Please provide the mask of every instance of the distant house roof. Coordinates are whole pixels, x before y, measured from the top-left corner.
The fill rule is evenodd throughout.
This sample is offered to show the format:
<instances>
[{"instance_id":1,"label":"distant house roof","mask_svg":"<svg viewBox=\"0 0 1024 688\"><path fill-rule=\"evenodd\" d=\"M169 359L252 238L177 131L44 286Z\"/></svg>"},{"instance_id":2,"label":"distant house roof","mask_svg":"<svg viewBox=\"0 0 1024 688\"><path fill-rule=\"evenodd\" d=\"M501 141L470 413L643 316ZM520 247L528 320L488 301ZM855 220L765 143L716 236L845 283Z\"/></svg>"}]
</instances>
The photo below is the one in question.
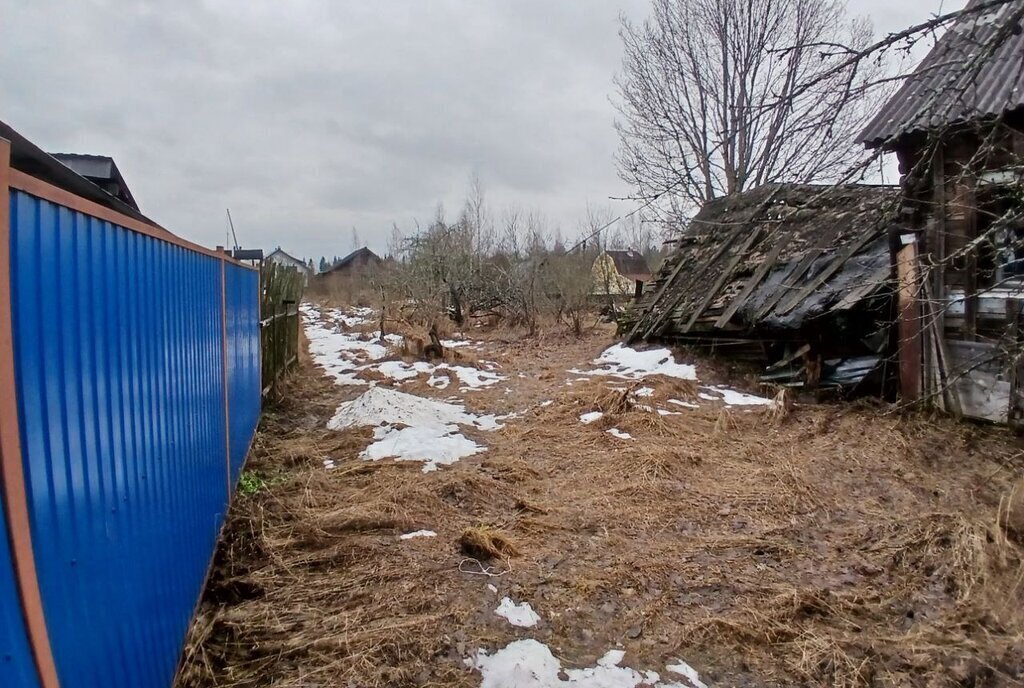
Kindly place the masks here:
<instances>
[{"instance_id":1,"label":"distant house roof","mask_svg":"<svg viewBox=\"0 0 1024 688\"><path fill-rule=\"evenodd\" d=\"M1003 4L983 10L976 10L992 0L971 0L960 17L939 40L914 73L887 102L859 136L859 141L872 148L883 145L905 135L990 116L1024 107L1024 31L1020 26L1024 11L1024 0L1009 0Z\"/></svg>"},{"instance_id":2,"label":"distant house roof","mask_svg":"<svg viewBox=\"0 0 1024 688\"><path fill-rule=\"evenodd\" d=\"M344 268L354 262L361 261L362 263L373 262L379 263L383 260L366 246L356 250L335 262L320 274L327 274Z\"/></svg>"},{"instance_id":3,"label":"distant house roof","mask_svg":"<svg viewBox=\"0 0 1024 688\"><path fill-rule=\"evenodd\" d=\"M651 278L652 274L651 270L646 260L642 254L634 250L606 250L605 253L610 257L614 264L617 272L628 279L646 282Z\"/></svg>"},{"instance_id":4,"label":"distant house roof","mask_svg":"<svg viewBox=\"0 0 1024 688\"><path fill-rule=\"evenodd\" d=\"M728 331L732 333L799 328L815 317L850 309L889 285L891 268L887 232L898 206L898 188L857 185L828 186L816 185L771 184L706 203L656 274L652 288L635 305L628 317L633 327L631 339Z\"/></svg>"},{"instance_id":5,"label":"distant house roof","mask_svg":"<svg viewBox=\"0 0 1024 688\"><path fill-rule=\"evenodd\" d=\"M72 153L51 153L52 157L80 175L137 210L138 206L116 164L112 158L108 156Z\"/></svg>"},{"instance_id":6,"label":"distant house roof","mask_svg":"<svg viewBox=\"0 0 1024 688\"><path fill-rule=\"evenodd\" d=\"M11 147L11 164L13 168L77 195L81 197L155 227L159 225L141 213L138 208L109 193L93 182L74 171L41 149L4 122L0 121L0 138L10 141Z\"/></svg>"},{"instance_id":7,"label":"distant house roof","mask_svg":"<svg viewBox=\"0 0 1024 688\"><path fill-rule=\"evenodd\" d=\"M307 265L305 261L295 257L278 247L273 251L266 255L266 260L275 260L275 258L279 257L285 261L303 265Z\"/></svg>"}]
</instances>

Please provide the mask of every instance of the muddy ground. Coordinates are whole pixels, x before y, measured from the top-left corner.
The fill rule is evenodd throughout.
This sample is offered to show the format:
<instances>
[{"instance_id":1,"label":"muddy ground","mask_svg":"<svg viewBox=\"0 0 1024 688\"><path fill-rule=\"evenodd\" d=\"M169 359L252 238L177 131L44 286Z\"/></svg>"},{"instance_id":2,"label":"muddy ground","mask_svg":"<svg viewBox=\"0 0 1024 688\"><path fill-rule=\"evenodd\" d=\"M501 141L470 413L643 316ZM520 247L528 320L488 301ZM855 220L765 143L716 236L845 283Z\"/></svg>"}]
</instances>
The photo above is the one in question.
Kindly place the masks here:
<instances>
[{"instance_id":1,"label":"muddy ground","mask_svg":"<svg viewBox=\"0 0 1024 688\"><path fill-rule=\"evenodd\" d=\"M1001 502L1024 466L1019 441L1005 429L895 412L887 406L862 402L733 407L702 402L694 383L658 376L642 381L655 392L642 401L611 388L639 385L602 377L580 380L568 370L584 366L614 341L611 327L599 327L579 339L552 328L533 338L507 332L473 333L481 348L464 352L464 365L493 360L506 379L490 388L460 394L471 411L523 414L495 432L465 432L488 450L427 474L419 463L357 458L371 440L369 429L326 430L338 404L366 390L332 383L307 358L279 403L265 414L189 645L178 686L481 686L481 673L467 664L481 648L492 655L519 638L540 640L568 669L591 666L610 649L625 650L623 666L660 672L662 681L687 681L664 667L683 659L711 686L1015 686L1024 684L1024 549L998 523ZM491 559L470 556L459 543L467 528L507 535L511 549ZM493 613L503 596L532 605L541 621L533 628L517 628ZM677 359L695 362L702 382L724 380L723 366L682 354ZM668 398L701 402L674 415L660 415L642 406L666 408ZM400 388L440 399L453 394L413 379ZM606 410L599 422L581 424L581 412ZM437 536L402 540L399 535L424 528ZM612 425L635 438L625 441L606 432Z\"/></svg>"}]
</instances>

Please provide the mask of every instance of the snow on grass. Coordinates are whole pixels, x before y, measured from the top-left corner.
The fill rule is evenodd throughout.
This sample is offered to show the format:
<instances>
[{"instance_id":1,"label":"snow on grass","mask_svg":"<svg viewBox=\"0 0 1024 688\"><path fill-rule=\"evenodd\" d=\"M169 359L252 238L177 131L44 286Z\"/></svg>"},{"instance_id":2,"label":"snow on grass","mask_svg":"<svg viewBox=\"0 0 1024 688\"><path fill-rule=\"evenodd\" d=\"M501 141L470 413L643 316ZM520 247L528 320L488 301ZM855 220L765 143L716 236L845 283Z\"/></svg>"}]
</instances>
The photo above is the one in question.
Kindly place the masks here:
<instances>
[{"instance_id":1,"label":"snow on grass","mask_svg":"<svg viewBox=\"0 0 1024 688\"><path fill-rule=\"evenodd\" d=\"M626 440L630 440L634 439L632 435L617 428L611 428L606 432L617 438Z\"/></svg>"},{"instance_id":2,"label":"snow on grass","mask_svg":"<svg viewBox=\"0 0 1024 688\"><path fill-rule=\"evenodd\" d=\"M698 672L688 664L678 659L676 664L666 665L667 671L678 674L683 676L692 684L693 688L708 688L707 684L700 681Z\"/></svg>"},{"instance_id":3,"label":"snow on grass","mask_svg":"<svg viewBox=\"0 0 1024 688\"><path fill-rule=\"evenodd\" d=\"M497 364L489 363L486 371L467 366L457 366L444 363L437 365L425 362L382 361L389 353L387 347L380 343L380 333L347 332L339 328L349 328L370 322L373 311L368 309L354 309L347 313L338 309L319 310L313 306L303 305L301 309L311 357L338 385L366 385L367 381L357 378L358 372L377 369L382 375L400 382L414 379L422 375L429 375L428 385L442 389L448 386L449 380L437 371L451 370L458 378L462 392L488 388L506 378L492 371ZM401 345L404 338L394 333L383 336L384 341L393 345Z\"/></svg>"},{"instance_id":4,"label":"snow on grass","mask_svg":"<svg viewBox=\"0 0 1024 688\"><path fill-rule=\"evenodd\" d=\"M534 639L516 640L492 655L481 649L477 651L476 655L466 660L466 665L479 670L482 676L481 688L635 688L641 685L656 688L703 688L707 687L673 682L661 682L659 673L652 671L640 671L620 666L626 654L621 650L611 650L598 660L595 666L581 669L563 669L560 662L546 645Z\"/></svg>"},{"instance_id":5,"label":"snow on grass","mask_svg":"<svg viewBox=\"0 0 1024 688\"><path fill-rule=\"evenodd\" d=\"M499 429L501 425L495 416L471 414L461 404L445 402L405 393L385 387L373 386L358 398L341 404L328 424L328 429L339 430L360 426L375 426L374 441L359 455L366 460L378 460L387 458L424 462L423 472L435 471L439 465L451 464L462 458L484 452L485 448L460 433L459 425L486 431Z\"/></svg>"},{"instance_id":6,"label":"snow on grass","mask_svg":"<svg viewBox=\"0 0 1024 688\"><path fill-rule=\"evenodd\" d=\"M399 536L399 540L408 540L416 538L429 538L436 537L436 532L429 530L420 530L403 534Z\"/></svg>"},{"instance_id":7,"label":"snow on grass","mask_svg":"<svg viewBox=\"0 0 1024 688\"><path fill-rule=\"evenodd\" d=\"M540 617L531 607L528 602L523 602L517 605L508 597L503 597L494 613L499 616L505 618L511 625L519 627L533 627L540 621Z\"/></svg>"},{"instance_id":8,"label":"snow on grass","mask_svg":"<svg viewBox=\"0 0 1024 688\"><path fill-rule=\"evenodd\" d=\"M579 418L582 423L587 424L593 423L603 417L603 412L599 411L595 411L591 412L588 412L580 415Z\"/></svg>"},{"instance_id":9,"label":"snow on grass","mask_svg":"<svg viewBox=\"0 0 1024 688\"><path fill-rule=\"evenodd\" d=\"M382 427L374 429L374 441L360 454L360 458L374 461L390 458L400 461L420 461L424 463L423 472L428 473L437 470L439 466L453 464L463 458L485 452L485 447L462 435L455 424L441 427L408 427L404 428Z\"/></svg>"},{"instance_id":10,"label":"snow on grass","mask_svg":"<svg viewBox=\"0 0 1024 688\"><path fill-rule=\"evenodd\" d=\"M775 404L773 400L767 398L741 392L722 386L714 386L703 388L709 391L720 395L723 402L728 406L765 406Z\"/></svg>"},{"instance_id":11,"label":"snow on grass","mask_svg":"<svg viewBox=\"0 0 1024 688\"><path fill-rule=\"evenodd\" d=\"M697 409L701 407L697 404L690 402L674 399L669 399L668 403L691 409Z\"/></svg>"},{"instance_id":12,"label":"snow on grass","mask_svg":"<svg viewBox=\"0 0 1024 688\"><path fill-rule=\"evenodd\" d=\"M593 363L602 367L591 371L569 370L573 374L609 376L625 379L641 379L649 375L663 375L680 379L697 380L696 370L693 365L676 363L671 351L665 348L640 351L619 343L605 350Z\"/></svg>"}]
</instances>

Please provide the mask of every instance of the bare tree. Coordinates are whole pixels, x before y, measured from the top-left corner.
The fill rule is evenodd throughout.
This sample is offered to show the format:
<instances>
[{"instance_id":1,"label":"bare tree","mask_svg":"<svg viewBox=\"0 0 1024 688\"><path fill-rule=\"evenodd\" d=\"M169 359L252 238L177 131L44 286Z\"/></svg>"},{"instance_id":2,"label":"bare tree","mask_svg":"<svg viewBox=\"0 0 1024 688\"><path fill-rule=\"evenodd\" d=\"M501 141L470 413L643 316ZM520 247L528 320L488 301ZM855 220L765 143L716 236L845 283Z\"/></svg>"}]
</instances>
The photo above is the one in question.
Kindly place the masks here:
<instances>
[{"instance_id":1,"label":"bare tree","mask_svg":"<svg viewBox=\"0 0 1024 688\"><path fill-rule=\"evenodd\" d=\"M623 17L620 35L624 43L623 70L616 80L620 98L618 127L621 143L618 159L621 178L635 187L637 199L649 200L666 196L697 206L714 198L775 181L822 181L835 177L862 154L853 140L876 104L875 90L863 87L876 81L881 65L853 65L825 47L840 44L856 49L868 47L872 31L866 20L848 20L842 0L653 0L653 16L637 26Z\"/></svg>"}]
</instances>

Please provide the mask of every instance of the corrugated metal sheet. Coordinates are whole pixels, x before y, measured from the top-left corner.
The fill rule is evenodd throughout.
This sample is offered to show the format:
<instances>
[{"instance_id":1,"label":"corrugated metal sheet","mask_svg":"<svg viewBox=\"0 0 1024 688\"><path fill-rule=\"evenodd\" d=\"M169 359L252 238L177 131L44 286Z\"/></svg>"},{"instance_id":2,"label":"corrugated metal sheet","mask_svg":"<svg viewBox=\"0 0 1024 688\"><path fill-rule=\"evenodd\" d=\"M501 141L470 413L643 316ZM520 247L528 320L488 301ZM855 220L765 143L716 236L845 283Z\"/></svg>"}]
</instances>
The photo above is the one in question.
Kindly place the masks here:
<instances>
[{"instance_id":1,"label":"corrugated metal sheet","mask_svg":"<svg viewBox=\"0 0 1024 688\"><path fill-rule=\"evenodd\" d=\"M939 40L915 72L883 107L861 134L858 140L872 147L909 133L927 130L1024 107L1024 32L1018 28L1024 13L1024 0L1012 0L983 12L969 11L991 0L971 0L967 7L968 13L955 22Z\"/></svg>"},{"instance_id":2,"label":"corrugated metal sheet","mask_svg":"<svg viewBox=\"0 0 1024 688\"><path fill-rule=\"evenodd\" d=\"M11 223L14 341L20 423L34 550L45 614L61 684L65 688L169 686L226 510L225 439L220 261L12 190Z\"/></svg>"},{"instance_id":3,"label":"corrugated metal sheet","mask_svg":"<svg viewBox=\"0 0 1024 688\"><path fill-rule=\"evenodd\" d=\"M261 395L261 373L259 311L259 273L233 264L226 264L227 347L229 406L231 419L230 430L230 449L232 473L232 485L236 484L260 415Z\"/></svg>"},{"instance_id":4,"label":"corrugated metal sheet","mask_svg":"<svg viewBox=\"0 0 1024 688\"><path fill-rule=\"evenodd\" d=\"M29 645L15 578L9 542L5 533L0 532L0 686L34 688L39 685L31 649ZM3 495L0 490L0 514L5 513Z\"/></svg>"}]
</instances>

